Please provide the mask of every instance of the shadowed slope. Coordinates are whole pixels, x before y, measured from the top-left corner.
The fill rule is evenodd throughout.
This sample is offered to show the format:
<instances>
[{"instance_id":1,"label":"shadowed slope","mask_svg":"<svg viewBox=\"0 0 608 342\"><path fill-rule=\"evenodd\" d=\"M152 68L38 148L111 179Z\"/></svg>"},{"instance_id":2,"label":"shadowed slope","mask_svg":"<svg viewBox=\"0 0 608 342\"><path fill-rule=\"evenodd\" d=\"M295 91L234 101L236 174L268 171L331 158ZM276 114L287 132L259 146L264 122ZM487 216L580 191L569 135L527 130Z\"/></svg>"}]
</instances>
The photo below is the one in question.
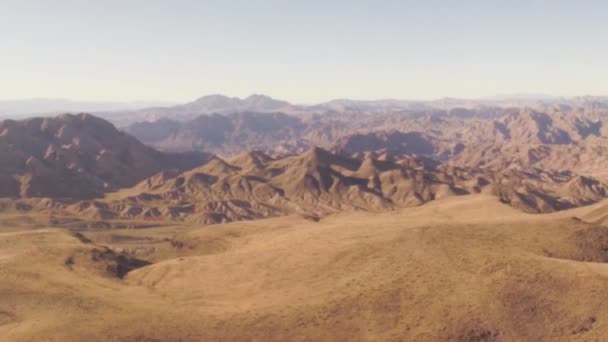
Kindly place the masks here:
<instances>
[{"instance_id":1,"label":"shadowed slope","mask_svg":"<svg viewBox=\"0 0 608 342\"><path fill-rule=\"evenodd\" d=\"M346 157L318 148L314 148L305 153L279 158L272 158L260 152L245 153L228 160L214 158L199 168L180 174L176 172L158 174L134 187L112 194L95 207L95 213L102 209L108 218L158 220L174 220L203 223L215 223L285 215L297 213L307 217L316 218L343 211L384 211L402 207L415 206L440 198L478 193L493 194L505 203L529 212L550 212L593 203L605 198L608 193L606 185L592 178L579 176L569 172L546 172L539 169L508 169L498 172L445 165L441 166L411 157L387 158L379 159L373 154L367 154L360 159ZM68 213L86 216L91 204L83 203L68 207Z\"/></svg>"},{"instance_id":2,"label":"shadowed slope","mask_svg":"<svg viewBox=\"0 0 608 342\"><path fill-rule=\"evenodd\" d=\"M176 168L182 171L201 164L209 157L202 153L176 154L163 154L143 145L134 138L116 130L112 124L87 114L73 115L66 114L55 118L37 118L20 121L7 120L0 123L0 197L45 197L68 198L88 198L101 196L105 192L134 185L138 182L166 168Z\"/></svg>"}]
</instances>

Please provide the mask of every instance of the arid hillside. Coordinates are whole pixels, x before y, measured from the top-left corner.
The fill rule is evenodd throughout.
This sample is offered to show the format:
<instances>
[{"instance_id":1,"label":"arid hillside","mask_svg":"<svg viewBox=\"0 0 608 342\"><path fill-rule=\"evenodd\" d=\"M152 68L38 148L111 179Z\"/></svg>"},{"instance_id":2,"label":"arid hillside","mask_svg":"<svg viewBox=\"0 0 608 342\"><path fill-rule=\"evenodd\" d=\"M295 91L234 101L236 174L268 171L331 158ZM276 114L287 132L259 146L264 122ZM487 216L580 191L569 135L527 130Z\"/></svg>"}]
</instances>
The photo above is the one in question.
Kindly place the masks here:
<instances>
[{"instance_id":1,"label":"arid hillside","mask_svg":"<svg viewBox=\"0 0 608 342\"><path fill-rule=\"evenodd\" d=\"M315 222L293 216L212 226L189 225L132 230L93 230L74 233L59 229L22 230L3 225L0 242L0 334L9 341L72 340L107 341L225 340L304 341L362 340L367 341L578 341L601 340L608 332L608 312L604 305L608 283L606 245L608 228L584 221L604 205L547 215L529 215L500 203L495 197L478 195L455 197L388 213L343 213Z\"/></svg>"},{"instance_id":2,"label":"arid hillside","mask_svg":"<svg viewBox=\"0 0 608 342\"><path fill-rule=\"evenodd\" d=\"M138 182L164 169L172 168L186 170L201 164L209 158L208 154L197 152L178 154L162 153L144 145L134 138L117 130L113 125L106 121L87 114L73 115L67 114L52 118L36 118L19 121L7 120L0 122L0 197L35 197L74 198L78 199L98 197L109 191L134 185Z\"/></svg>"},{"instance_id":3,"label":"arid hillside","mask_svg":"<svg viewBox=\"0 0 608 342\"><path fill-rule=\"evenodd\" d=\"M538 168L520 169L508 169L498 172L481 169L455 167L409 156L384 154L368 154L351 157L341 156L319 148L315 148L301 154L280 158L273 158L260 152L248 152L227 160L216 157L202 166L184 173L162 172L140 183L132 188L109 194L105 198L61 206L61 214L69 216L85 217L96 220L124 220L171 221L208 224L296 214L314 220L341 212L363 211L378 212L419 205L442 198L482 193L495 196L503 202L526 212L546 213L598 202L608 195L608 186L598 180L568 172L544 171Z\"/></svg>"}]
</instances>

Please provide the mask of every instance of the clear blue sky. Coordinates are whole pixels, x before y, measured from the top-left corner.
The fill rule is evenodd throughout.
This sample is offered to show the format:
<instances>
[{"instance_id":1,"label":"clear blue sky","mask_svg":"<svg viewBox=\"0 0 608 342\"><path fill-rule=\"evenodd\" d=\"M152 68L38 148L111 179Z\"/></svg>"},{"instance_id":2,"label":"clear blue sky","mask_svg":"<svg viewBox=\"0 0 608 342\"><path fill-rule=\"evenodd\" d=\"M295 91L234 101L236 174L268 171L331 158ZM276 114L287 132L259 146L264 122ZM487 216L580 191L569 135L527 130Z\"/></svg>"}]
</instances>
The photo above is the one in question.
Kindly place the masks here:
<instances>
[{"instance_id":1,"label":"clear blue sky","mask_svg":"<svg viewBox=\"0 0 608 342\"><path fill-rule=\"evenodd\" d=\"M492 1L407 1L223 0L219 1L101 0L0 0L0 99L55 97L88 100L146 100L187 101L205 94L216 93L238 96L261 93L296 102L313 102L336 98L372 99L379 98L424 99L443 97L479 97L510 93L545 93L557 95L608 94L608 1L520 1L514 0Z\"/></svg>"}]
</instances>

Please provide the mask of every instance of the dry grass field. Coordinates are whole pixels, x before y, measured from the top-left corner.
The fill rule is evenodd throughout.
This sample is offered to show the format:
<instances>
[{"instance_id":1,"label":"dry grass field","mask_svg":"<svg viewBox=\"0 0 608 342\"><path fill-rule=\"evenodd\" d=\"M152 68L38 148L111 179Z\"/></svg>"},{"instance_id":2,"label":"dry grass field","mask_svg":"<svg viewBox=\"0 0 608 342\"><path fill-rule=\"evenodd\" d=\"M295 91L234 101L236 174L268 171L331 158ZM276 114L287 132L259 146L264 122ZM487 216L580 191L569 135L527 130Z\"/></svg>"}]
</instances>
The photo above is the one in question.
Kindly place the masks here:
<instances>
[{"instance_id":1,"label":"dry grass field","mask_svg":"<svg viewBox=\"0 0 608 342\"><path fill-rule=\"evenodd\" d=\"M526 214L498 202L494 197L480 195L448 198L421 206L382 214L355 212L336 214L316 222L293 216L209 226L172 226L143 229L99 229L77 232L54 228L25 229L20 226L4 226L0 234L0 337L7 341L288 341L382 341L601 341L608 333L608 264L608 229L590 221L601 220L604 203L554 214Z\"/></svg>"}]
</instances>

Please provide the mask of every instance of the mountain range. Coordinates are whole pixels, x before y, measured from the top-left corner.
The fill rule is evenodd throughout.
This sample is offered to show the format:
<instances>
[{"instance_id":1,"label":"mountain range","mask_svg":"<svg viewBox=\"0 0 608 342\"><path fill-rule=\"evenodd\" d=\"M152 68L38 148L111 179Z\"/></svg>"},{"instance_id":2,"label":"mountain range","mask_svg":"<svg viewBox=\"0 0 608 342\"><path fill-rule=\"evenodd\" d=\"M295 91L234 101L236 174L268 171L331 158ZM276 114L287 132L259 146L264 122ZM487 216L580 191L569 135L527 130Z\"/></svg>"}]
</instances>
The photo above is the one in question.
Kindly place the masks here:
<instances>
[{"instance_id":1,"label":"mountain range","mask_svg":"<svg viewBox=\"0 0 608 342\"><path fill-rule=\"evenodd\" d=\"M197 168L186 172L163 172L145 180L133 188L112 194L109 198L82 202L69 206L61 207L66 213L95 220L176 220L182 222L209 224L287 215L299 215L315 220L344 211L364 211L379 212L420 205L427 202L448 197L475 194L487 194L495 196L503 202L527 212L546 213L598 202L608 195L608 186L598 180L568 172L551 172L538 169L507 170L495 172L447 166L439 166L431 162L410 157L391 158L370 154L358 159L335 154L319 148L314 148L304 153L282 158L273 158L260 152L245 153L228 160L216 158Z\"/></svg>"},{"instance_id":2,"label":"mountain range","mask_svg":"<svg viewBox=\"0 0 608 342\"><path fill-rule=\"evenodd\" d=\"M608 332L608 312L603 304L608 278L608 149L605 100L597 98L525 100L497 99L478 101L450 99L426 102L336 100L323 105L297 106L259 96L243 99L211 96L186 105L143 111L105 114L73 114L0 121L0 337L7 341L76 340L143 341L259 340L518 341L601 341Z\"/></svg>"},{"instance_id":3,"label":"mountain range","mask_svg":"<svg viewBox=\"0 0 608 342\"><path fill-rule=\"evenodd\" d=\"M598 202L608 194L602 161L588 165L584 161L602 154L596 147L604 142L602 121L593 121L573 113L508 109L493 119L433 113L421 116L396 115L391 126L430 127L425 131L374 130L370 122L367 133L353 133L365 123L348 124L347 119L340 130L324 117L313 116L312 123L300 117L277 113L253 113L217 114L202 116L184 124L173 121L175 132L165 134L175 152L159 152L118 130L108 121L86 114L1 122L0 129L2 197L21 198L27 206L48 211L49 203L39 208L37 198L49 198L53 200L49 214L98 220L178 221L208 224L295 214L317 219L343 211L360 210L377 212L418 205L441 198L470 194L489 194L521 210L538 213L551 212ZM317 146L305 137L320 137L319 131L330 137L339 136L327 150ZM159 135L153 123L140 123L135 134ZM568 164L560 163L567 151L576 151L580 154ZM220 157L200 150L228 152L229 157ZM385 121L369 118L371 122L387 125ZM186 138L189 144L176 144ZM463 130L470 121L469 133ZM156 122L165 125L171 121Z\"/></svg>"},{"instance_id":4,"label":"mountain range","mask_svg":"<svg viewBox=\"0 0 608 342\"><path fill-rule=\"evenodd\" d=\"M315 112L261 95L253 95L243 100L213 94L184 105L161 109L183 113L214 112L178 120L164 117L158 120L137 122L125 127L122 133L108 122L86 114L3 122L0 126L4 172L2 176L5 196L43 196L56 197L58 193L37 188L34 175L43 175L49 179L67 179L88 184L77 188L84 194L78 195L67 189L60 197L89 198L130 186L158 172L169 169L186 170L209 160L211 153L228 159L253 150L278 160L320 147L339 156L361 160L370 155L392 158L424 158L455 167L493 171L535 168L552 172L571 172L605 181L602 147L608 137L601 98L575 98L565 102L520 107L504 106L488 107L484 101L467 107L438 109L426 102L425 109L386 109L399 107L404 102L395 100L366 101L336 100L312 108L331 108L324 112ZM296 115L283 113L297 110L301 110ZM40 183L62 184L45 180ZM586 105L574 107L575 103ZM163 152L158 152L143 143Z\"/></svg>"}]
</instances>

